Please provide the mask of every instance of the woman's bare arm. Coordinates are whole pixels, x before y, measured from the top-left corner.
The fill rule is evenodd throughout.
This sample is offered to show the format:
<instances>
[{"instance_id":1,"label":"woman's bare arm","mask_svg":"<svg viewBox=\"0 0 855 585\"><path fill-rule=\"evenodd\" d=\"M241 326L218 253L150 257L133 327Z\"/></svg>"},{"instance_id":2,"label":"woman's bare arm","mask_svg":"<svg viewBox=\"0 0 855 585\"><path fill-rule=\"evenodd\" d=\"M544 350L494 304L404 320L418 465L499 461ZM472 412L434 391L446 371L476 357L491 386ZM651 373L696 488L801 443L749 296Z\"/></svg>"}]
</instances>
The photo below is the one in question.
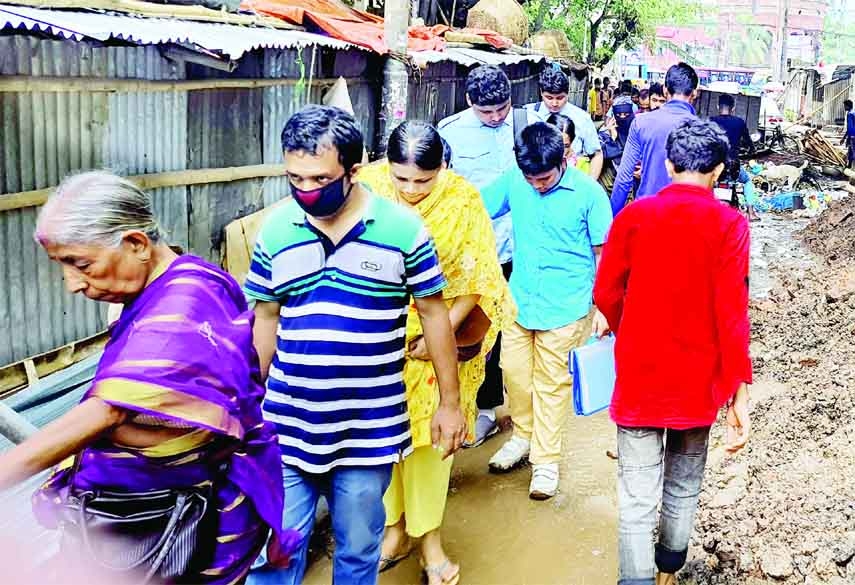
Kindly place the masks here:
<instances>
[{"instance_id":1,"label":"woman's bare arm","mask_svg":"<svg viewBox=\"0 0 855 585\"><path fill-rule=\"evenodd\" d=\"M454 331L458 330L466 318L480 301L481 296L476 294L456 297L453 302L449 310L449 317Z\"/></svg>"},{"instance_id":2,"label":"woman's bare arm","mask_svg":"<svg viewBox=\"0 0 855 585\"><path fill-rule=\"evenodd\" d=\"M89 398L58 419L49 424L19 445L8 451L0 454L0 489L6 489L32 476L57 464L69 456L80 451L95 440L105 432L125 421L127 416L124 410L114 407L98 398Z\"/></svg>"}]
</instances>

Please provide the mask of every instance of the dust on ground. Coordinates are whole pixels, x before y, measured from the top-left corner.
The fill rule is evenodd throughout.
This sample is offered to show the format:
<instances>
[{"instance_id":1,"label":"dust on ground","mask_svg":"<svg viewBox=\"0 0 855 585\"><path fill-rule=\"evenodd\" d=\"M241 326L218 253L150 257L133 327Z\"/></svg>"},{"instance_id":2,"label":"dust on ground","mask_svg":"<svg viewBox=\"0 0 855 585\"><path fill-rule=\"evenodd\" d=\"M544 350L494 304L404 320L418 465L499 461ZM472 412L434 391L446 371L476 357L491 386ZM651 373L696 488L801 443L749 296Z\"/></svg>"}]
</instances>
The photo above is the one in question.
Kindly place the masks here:
<instances>
[{"instance_id":1,"label":"dust on ground","mask_svg":"<svg viewBox=\"0 0 855 585\"><path fill-rule=\"evenodd\" d=\"M855 417L855 269L855 197L836 202L798 235L816 255L815 262L804 265L803 251L779 249L777 258L771 258L772 285L768 293L752 305L752 349L756 376L776 381L753 394L753 433L745 454L736 459L723 458L712 452L698 515L693 550L695 558L681 582L701 585L778 583L789 584L855 584ZM713 434L720 437L720 426Z\"/></svg>"}]
</instances>

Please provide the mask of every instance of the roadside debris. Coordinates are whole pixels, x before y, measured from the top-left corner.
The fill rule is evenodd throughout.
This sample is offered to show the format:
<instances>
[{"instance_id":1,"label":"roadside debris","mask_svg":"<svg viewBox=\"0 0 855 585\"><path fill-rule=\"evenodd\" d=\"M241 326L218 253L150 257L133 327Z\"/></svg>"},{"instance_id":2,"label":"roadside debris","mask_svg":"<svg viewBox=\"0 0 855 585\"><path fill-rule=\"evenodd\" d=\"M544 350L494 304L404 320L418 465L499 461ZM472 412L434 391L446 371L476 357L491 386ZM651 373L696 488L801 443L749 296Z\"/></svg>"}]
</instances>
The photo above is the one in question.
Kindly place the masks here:
<instances>
[{"instance_id":1,"label":"roadside debris","mask_svg":"<svg viewBox=\"0 0 855 585\"><path fill-rule=\"evenodd\" d=\"M693 547L693 559L679 580L684 585L758 585L762 583L832 585L855 583L855 500L851 497L855 478L855 384L855 274L855 197L841 196L797 235L816 256L814 262L794 271L787 258L805 253L792 237L769 248L769 264L775 278L768 295L752 302L752 350L757 384L752 392L752 437L745 453L734 459L722 456L722 426L715 426ZM805 221L779 217L761 229L787 222L792 228Z\"/></svg>"},{"instance_id":2,"label":"roadside debris","mask_svg":"<svg viewBox=\"0 0 855 585\"><path fill-rule=\"evenodd\" d=\"M813 129L809 129L802 135L801 142L805 153L816 158L825 163L833 165L846 166L847 162L845 154L831 143L820 131Z\"/></svg>"}]
</instances>

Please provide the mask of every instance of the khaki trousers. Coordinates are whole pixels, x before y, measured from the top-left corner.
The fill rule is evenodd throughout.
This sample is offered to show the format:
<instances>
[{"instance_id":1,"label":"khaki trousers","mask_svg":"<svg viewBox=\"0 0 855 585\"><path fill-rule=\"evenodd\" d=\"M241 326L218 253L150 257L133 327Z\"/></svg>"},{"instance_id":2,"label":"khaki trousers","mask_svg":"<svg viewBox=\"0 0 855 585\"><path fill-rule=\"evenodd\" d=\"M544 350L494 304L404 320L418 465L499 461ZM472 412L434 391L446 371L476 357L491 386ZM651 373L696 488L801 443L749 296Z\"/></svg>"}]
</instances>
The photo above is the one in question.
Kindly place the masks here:
<instances>
[{"instance_id":1,"label":"khaki trousers","mask_svg":"<svg viewBox=\"0 0 855 585\"><path fill-rule=\"evenodd\" d=\"M530 462L534 464L558 463L561 459L563 427L571 407L572 380L568 366L570 350L584 343L591 336L591 317L589 316L561 328L545 331L528 330L516 323L504 332L501 353L501 366L508 395L515 436L531 441Z\"/></svg>"}]
</instances>

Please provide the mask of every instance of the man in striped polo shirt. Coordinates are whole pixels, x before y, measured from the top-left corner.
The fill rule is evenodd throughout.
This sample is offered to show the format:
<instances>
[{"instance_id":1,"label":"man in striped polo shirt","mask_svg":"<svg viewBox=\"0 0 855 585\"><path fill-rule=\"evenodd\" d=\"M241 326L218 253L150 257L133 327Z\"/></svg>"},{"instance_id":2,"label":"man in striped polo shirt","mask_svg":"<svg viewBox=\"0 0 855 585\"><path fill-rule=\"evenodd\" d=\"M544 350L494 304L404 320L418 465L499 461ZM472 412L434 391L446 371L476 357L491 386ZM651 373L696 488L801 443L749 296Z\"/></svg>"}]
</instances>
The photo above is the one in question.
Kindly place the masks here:
<instances>
[{"instance_id":1,"label":"man in striped polo shirt","mask_svg":"<svg viewBox=\"0 0 855 585\"><path fill-rule=\"evenodd\" d=\"M392 466L412 451L403 377L406 317L411 295L422 319L425 339L437 373L441 396L433 427L434 445L450 456L466 437L466 425L459 407L456 344L441 290L446 287L434 246L420 218L411 211L378 197L353 180L363 153L363 138L353 117L338 108L309 106L289 119L282 134L285 165L295 201L272 213L260 231L245 288L247 295L256 301L254 335L263 375L267 375L266 418L276 424L279 435L286 499L284 525L301 531L302 543L286 570L265 569L252 573L250 583L299 584L306 569L306 555L319 495L327 496L336 540L333 573L334 583L376 584L385 515L382 499L390 481Z\"/></svg>"}]
</instances>

